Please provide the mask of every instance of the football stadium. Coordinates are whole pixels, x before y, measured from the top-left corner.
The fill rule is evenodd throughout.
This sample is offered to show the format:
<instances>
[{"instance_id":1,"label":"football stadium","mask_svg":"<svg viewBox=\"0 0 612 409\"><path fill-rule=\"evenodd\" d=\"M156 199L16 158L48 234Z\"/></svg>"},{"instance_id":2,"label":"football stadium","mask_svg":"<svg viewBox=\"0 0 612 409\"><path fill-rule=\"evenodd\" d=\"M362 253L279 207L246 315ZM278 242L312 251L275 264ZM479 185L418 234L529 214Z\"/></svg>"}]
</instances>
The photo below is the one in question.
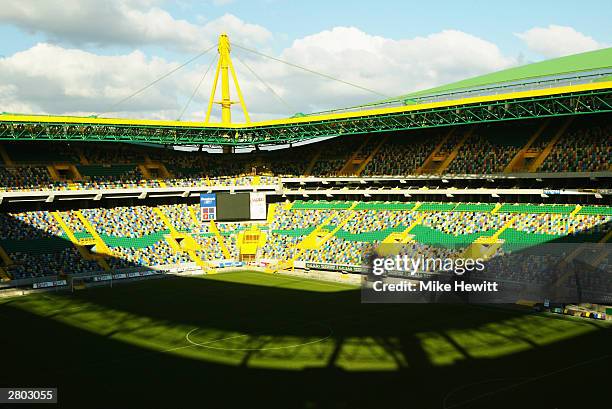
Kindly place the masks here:
<instances>
[{"instance_id":1,"label":"football stadium","mask_svg":"<svg viewBox=\"0 0 612 409\"><path fill-rule=\"evenodd\" d=\"M561 408L606 407L612 355L612 47L527 63L406 94L338 108L263 120L249 117L249 98L234 67L237 50L352 86L364 87L270 55L219 32L214 44L200 54L213 58L198 87L211 98L200 121L120 117L102 113L87 116L2 112L0 116L0 386L7 393L0 407L23 407L46 400L50 406L82 408L158 408L217 407L342 408ZM165 75L118 99L119 104L157 85Z\"/></svg>"}]
</instances>

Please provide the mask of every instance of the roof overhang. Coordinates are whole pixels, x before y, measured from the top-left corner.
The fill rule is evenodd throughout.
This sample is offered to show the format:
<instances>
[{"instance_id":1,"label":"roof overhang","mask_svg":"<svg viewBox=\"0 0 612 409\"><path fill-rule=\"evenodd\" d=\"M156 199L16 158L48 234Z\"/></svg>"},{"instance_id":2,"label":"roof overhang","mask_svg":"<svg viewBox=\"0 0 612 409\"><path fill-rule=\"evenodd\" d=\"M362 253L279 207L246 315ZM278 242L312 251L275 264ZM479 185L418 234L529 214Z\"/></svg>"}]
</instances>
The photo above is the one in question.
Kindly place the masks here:
<instances>
[{"instance_id":1,"label":"roof overhang","mask_svg":"<svg viewBox=\"0 0 612 409\"><path fill-rule=\"evenodd\" d=\"M244 146L271 144L283 144L324 137L390 131L483 123L509 120L541 118L589 113L612 112L612 81L601 82L481 96L444 101L383 108L246 123L226 124L157 120L4 114L0 114L0 140L73 140L158 143L167 144L202 144Z\"/></svg>"}]
</instances>

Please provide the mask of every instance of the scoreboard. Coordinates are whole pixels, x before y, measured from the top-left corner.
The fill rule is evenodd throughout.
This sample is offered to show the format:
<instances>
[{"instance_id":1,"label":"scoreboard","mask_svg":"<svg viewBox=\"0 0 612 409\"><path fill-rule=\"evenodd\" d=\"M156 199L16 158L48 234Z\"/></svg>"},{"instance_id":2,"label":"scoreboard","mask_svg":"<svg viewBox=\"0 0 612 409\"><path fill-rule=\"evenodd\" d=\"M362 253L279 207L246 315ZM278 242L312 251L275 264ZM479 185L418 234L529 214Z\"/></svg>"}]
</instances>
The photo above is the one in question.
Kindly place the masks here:
<instances>
[{"instance_id":1,"label":"scoreboard","mask_svg":"<svg viewBox=\"0 0 612 409\"><path fill-rule=\"evenodd\" d=\"M216 194L200 194L200 221L216 220Z\"/></svg>"},{"instance_id":2,"label":"scoreboard","mask_svg":"<svg viewBox=\"0 0 612 409\"><path fill-rule=\"evenodd\" d=\"M266 197L264 193L259 192L241 193L233 193L219 192L219 193L200 194L200 217L202 221L216 220L221 221L261 220L266 219L267 215Z\"/></svg>"}]
</instances>

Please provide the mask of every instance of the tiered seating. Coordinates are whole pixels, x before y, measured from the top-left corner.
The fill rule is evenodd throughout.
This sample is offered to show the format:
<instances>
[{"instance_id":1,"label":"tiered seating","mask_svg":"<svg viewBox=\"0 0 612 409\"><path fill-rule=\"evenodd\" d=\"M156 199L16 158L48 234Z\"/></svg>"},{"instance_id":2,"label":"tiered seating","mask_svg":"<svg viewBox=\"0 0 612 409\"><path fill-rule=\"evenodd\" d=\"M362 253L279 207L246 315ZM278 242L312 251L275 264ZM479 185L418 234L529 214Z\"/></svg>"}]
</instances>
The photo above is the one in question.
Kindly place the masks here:
<instances>
[{"instance_id":1,"label":"tiered seating","mask_svg":"<svg viewBox=\"0 0 612 409\"><path fill-rule=\"evenodd\" d=\"M287 211L281 207L279 207L276 212L275 217L270 226L270 230L293 230L313 228L319 225L326 219L332 215L332 209L326 209L317 210L311 209L302 209L298 208Z\"/></svg>"},{"instance_id":2,"label":"tiered seating","mask_svg":"<svg viewBox=\"0 0 612 409\"><path fill-rule=\"evenodd\" d=\"M56 236L60 236L62 232L59 226L49 213L44 211L31 211L33 212L11 213L6 214L0 213L0 238L9 238L17 240L29 240Z\"/></svg>"},{"instance_id":3,"label":"tiered seating","mask_svg":"<svg viewBox=\"0 0 612 409\"><path fill-rule=\"evenodd\" d=\"M578 215L571 217L567 215L557 214L527 214L517 218L513 226L515 230L524 232L560 236L564 236L569 234L574 235L586 231L594 229L596 226L603 225L611 220L610 216L598 215Z\"/></svg>"},{"instance_id":4,"label":"tiered seating","mask_svg":"<svg viewBox=\"0 0 612 409\"><path fill-rule=\"evenodd\" d=\"M612 126L609 125L604 127L583 128L569 133L560 139L556 144L542 165L540 170L554 172L580 172L605 171L610 170L612 154Z\"/></svg>"},{"instance_id":5,"label":"tiered seating","mask_svg":"<svg viewBox=\"0 0 612 409\"><path fill-rule=\"evenodd\" d=\"M193 218L191 218L192 222L191 226L192 232L199 234L206 234L210 232L210 222L202 222L196 223L198 224L193 223ZM194 212L197 216L199 221L200 213L200 208L199 204L188 205L190 206L186 207L187 212ZM181 216L185 221L188 217L190 218L192 214L188 214L183 211ZM181 204L176 206L182 206Z\"/></svg>"},{"instance_id":6,"label":"tiered seating","mask_svg":"<svg viewBox=\"0 0 612 409\"><path fill-rule=\"evenodd\" d=\"M10 271L15 279L42 277L48 275L87 273L93 273L101 270L99 265L95 262L86 260L82 258L74 247L68 247L58 251L54 251L49 249L41 249L42 253L34 253L30 250L26 252L10 252L9 254L15 265L11 266Z\"/></svg>"},{"instance_id":7,"label":"tiered seating","mask_svg":"<svg viewBox=\"0 0 612 409\"><path fill-rule=\"evenodd\" d=\"M414 220L415 214L409 212L385 210L355 210L354 217L347 222L343 227L343 230L353 234L391 229L399 227L403 229L407 228Z\"/></svg>"},{"instance_id":8,"label":"tiered seating","mask_svg":"<svg viewBox=\"0 0 612 409\"><path fill-rule=\"evenodd\" d=\"M374 156L364 169L362 175L366 176L383 175L408 175L415 174L417 169L421 167L429 155L441 139L441 135L437 134L428 139L416 138L404 135L399 135L395 137L391 137Z\"/></svg>"},{"instance_id":9,"label":"tiered seating","mask_svg":"<svg viewBox=\"0 0 612 409\"><path fill-rule=\"evenodd\" d=\"M269 172L275 175L290 176L300 176L304 174L311 159L315 153L314 145L303 146L284 150L280 153L272 152L259 160L264 163L262 171Z\"/></svg>"},{"instance_id":10,"label":"tiered seating","mask_svg":"<svg viewBox=\"0 0 612 409\"><path fill-rule=\"evenodd\" d=\"M203 260L207 261L220 260L225 258L223 252L219 243L215 236L194 235L195 240L202 248L196 252L199 257Z\"/></svg>"},{"instance_id":11,"label":"tiered seating","mask_svg":"<svg viewBox=\"0 0 612 409\"><path fill-rule=\"evenodd\" d=\"M458 254L480 236L490 236L503 228L507 228L500 237L508 243L499 251L509 251L567 236L574 236L586 233L596 234L602 229L609 229L612 218L607 207L583 207L584 214L569 215L576 207L572 205L553 205L505 204L495 213L490 213L496 206L492 204L422 203L413 213L414 203L374 202L358 203L353 212L353 217L329 240L317 249L305 251L298 259L315 262L346 264L363 261L364 251L380 242L393 232L401 232L412 225L418 215L425 215L420 224L414 226L410 232L414 242L407 247L429 252L421 254ZM324 218L329 218L330 227L336 226L340 219L333 212L337 209L347 209L352 202L295 202L290 210L278 209L277 218L272 224L274 231L264 249L265 258L289 260L295 253L292 248L302 241L311 230L309 226L318 225L322 217L315 214L324 212Z\"/></svg>"},{"instance_id":12,"label":"tiered seating","mask_svg":"<svg viewBox=\"0 0 612 409\"><path fill-rule=\"evenodd\" d=\"M183 253L175 253L170 246L165 241L161 240L149 246L141 248L131 247L118 247L113 249L115 253L119 255L120 259L110 259L111 263L115 268L141 266L155 266L171 264L185 263L190 261L188 256Z\"/></svg>"},{"instance_id":13,"label":"tiered seating","mask_svg":"<svg viewBox=\"0 0 612 409\"><path fill-rule=\"evenodd\" d=\"M81 188L88 189L125 188L133 188L142 186L155 187L160 187L159 181L153 180L145 180L143 176L135 165L129 164L112 165L80 165L76 167L85 179L77 183Z\"/></svg>"},{"instance_id":14,"label":"tiered seating","mask_svg":"<svg viewBox=\"0 0 612 409\"><path fill-rule=\"evenodd\" d=\"M159 231L166 231L167 229L163 222L150 207L144 206L135 206L131 207L116 207L107 209L103 208L83 209L82 212L88 219L99 233L109 236L118 236L135 238L144 236Z\"/></svg>"},{"instance_id":15,"label":"tiered seating","mask_svg":"<svg viewBox=\"0 0 612 409\"><path fill-rule=\"evenodd\" d=\"M451 163L446 172L450 174L487 174L502 173L503 171L520 149L520 146L504 144L504 145L492 143L488 138L482 135L474 135L470 137L459 151L457 156Z\"/></svg>"},{"instance_id":16,"label":"tiered seating","mask_svg":"<svg viewBox=\"0 0 612 409\"><path fill-rule=\"evenodd\" d=\"M315 209L319 210L330 209L347 209L351 206L352 202L338 201L302 201L298 200L292 205L292 210L303 209Z\"/></svg>"},{"instance_id":17,"label":"tiered seating","mask_svg":"<svg viewBox=\"0 0 612 409\"><path fill-rule=\"evenodd\" d=\"M144 161L144 157L140 148L123 144L98 144L95 149L88 149L88 145L80 145L85 156L90 163L101 164L130 164L139 163Z\"/></svg>"},{"instance_id":18,"label":"tiered seating","mask_svg":"<svg viewBox=\"0 0 612 409\"><path fill-rule=\"evenodd\" d=\"M262 259L287 260L292 259L295 254L294 248L304 237L300 235L280 234L273 232L268 234L268 239L262 250Z\"/></svg>"},{"instance_id":19,"label":"tiered seating","mask_svg":"<svg viewBox=\"0 0 612 409\"><path fill-rule=\"evenodd\" d=\"M612 208L608 207L560 205L505 204L501 207L487 204L441 203L423 203L417 208L414 203L380 202L358 203L353 210L348 210L355 202L320 202L295 202L291 206L279 205L267 232L267 241L260 253L262 259L290 260L297 256L297 260L324 263L358 265L364 263L368 252L392 233L401 234L410 226L410 236L402 236L413 241L404 244L404 253L420 252L431 257L456 255L477 238L491 235L499 231L504 242L503 251L511 251L547 241L609 231L612 220ZM49 211L32 211L28 212L0 215L0 244L16 264L8 269L15 278L34 277L50 274L94 273L100 271L100 265L92 261L86 261L67 238L60 225ZM107 259L112 269L149 265L160 265L190 262L190 257L183 252L176 253L163 237L170 231L152 207L135 206L80 210L116 257ZM178 230L190 233L202 249L195 253L206 262L225 259L218 237L211 232L209 223L195 223L189 209L193 209L198 215L198 205L177 204L158 206ZM324 235L345 220L348 215L353 216L318 248L298 252L295 247L309 234L325 224ZM245 224L218 222L217 226L232 259L237 259L239 254L236 243L237 233L246 228ZM74 211L61 211L62 219L79 238L91 235Z\"/></svg>"},{"instance_id":20,"label":"tiered seating","mask_svg":"<svg viewBox=\"0 0 612 409\"><path fill-rule=\"evenodd\" d=\"M454 210L457 205L454 203L422 203L418 210L421 211L445 212Z\"/></svg>"},{"instance_id":21,"label":"tiered seating","mask_svg":"<svg viewBox=\"0 0 612 409\"><path fill-rule=\"evenodd\" d=\"M612 207L606 206L584 206L579 210L578 214L583 215L601 215L612 216Z\"/></svg>"},{"instance_id":22,"label":"tiered seating","mask_svg":"<svg viewBox=\"0 0 612 409\"><path fill-rule=\"evenodd\" d=\"M500 228L511 219L511 215L505 214L476 213L466 212L451 212L428 213L426 217L422 220L422 225L454 236L470 235L476 233L484 233L490 231L494 231Z\"/></svg>"},{"instance_id":23,"label":"tiered seating","mask_svg":"<svg viewBox=\"0 0 612 409\"><path fill-rule=\"evenodd\" d=\"M315 163L310 173L314 176L333 176L337 174L355 151L356 151L363 141L362 137L342 137L342 142L338 144L338 141L329 141L323 142L322 151L321 155Z\"/></svg>"},{"instance_id":24,"label":"tiered seating","mask_svg":"<svg viewBox=\"0 0 612 409\"><path fill-rule=\"evenodd\" d=\"M223 238L223 241L225 245L232 257L232 258L237 260L239 257L239 253L237 243L237 236L238 232L245 229L244 223L232 222L229 223L225 222L220 222L216 224L219 231Z\"/></svg>"},{"instance_id":25,"label":"tiered seating","mask_svg":"<svg viewBox=\"0 0 612 409\"><path fill-rule=\"evenodd\" d=\"M232 259L237 260L239 259L239 252L237 244L237 235L233 234L227 234L224 238L224 243L230 254Z\"/></svg>"},{"instance_id":26,"label":"tiered seating","mask_svg":"<svg viewBox=\"0 0 612 409\"><path fill-rule=\"evenodd\" d=\"M14 163L35 165L54 163L78 163L78 156L74 151L69 144L62 144L54 142L32 141L25 141L21 142L2 142L8 156Z\"/></svg>"},{"instance_id":27,"label":"tiered seating","mask_svg":"<svg viewBox=\"0 0 612 409\"><path fill-rule=\"evenodd\" d=\"M88 233L86 228L76 214L75 211L60 212L62 219L69 227L77 237L82 236L89 236L90 234Z\"/></svg>"},{"instance_id":28,"label":"tiered seating","mask_svg":"<svg viewBox=\"0 0 612 409\"><path fill-rule=\"evenodd\" d=\"M383 138L376 135L345 136L297 147L270 151L256 150L250 153L228 155L204 152L188 152L171 149L118 143L3 142L7 155L6 163L0 167L0 191L82 188L95 189L175 186L246 185L253 183L252 174L263 175L259 183L278 183L273 177L281 175L302 176L313 162L310 174L314 176L333 176L338 174L352 156L364 161ZM444 171L452 174L490 174L502 172L541 124L535 123L509 124L476 127L473 132ZM537 171L546 172L577 172L608 171L612 166L612 127L604 119L595 126L575 125L558 140ZM389 175L400 176L441 170L429 165L423 168L426 160L449 131L430 130L389 134L360 174L367 176ZM560 123L550 122L528 150L541 154L561 129ZM467 130L458 128L442 145L438 153L442 158L455 149ZM52 169L50 174L46 166L60 166L57 175ZM74 185L54 179L70 179ZM356 170L349 166L345 170L349 172ZM150 172L145 169L157 169Z\"/></svg>"},{"instance_id":29,"label":"tiered seating","mask_svg":"<svg viewBox=\"0 0 612 409\"><path fill-rule=\"evenodd\" d=\"M18 167L0 167L0 191L33 190L66 189L66 183L56 184L55 185L45 167L29 166L20 166Z\"/></svg>"},{"instance_id":30,"label":"tiered seating","mask_svg":"<svg viewBox=\"0 0 612 409\"><path fill-rule=\"evenodd\" d=\"M522 214L529 213L538 214L542 213L561 214L569 214L575 209L575 205L549 205L541 204L543 205L525 204L504 204L499 210L499 212L504 213L518 213Z\"/></svg>"},{"instance_id":31,"label":"tiered seating","mask_svg":"<svg viewBox=\"0 0 612 409\"><path fill-rule=\"evenodd\" d=\"M370 251L375 243L358 242L345 240L337 237L333 237L325 243L319 248L311 250L306 250L300 258L300 259L311 262L337 264L360 265L364 264Z\"/></svg>"},{"instance_id":32,"label":"tiered seating","mask_svg":"<svg viewBox=\"0 0 612 409\"><path fill-rule=\"evenodd\" d=\"M176 230L180 231L184 231L189 232L194 228L194 224L189 211L188 205L184 204L179 204L175 205L163 205L157 206L168 218Z\"/></svg>"}]
</instances>

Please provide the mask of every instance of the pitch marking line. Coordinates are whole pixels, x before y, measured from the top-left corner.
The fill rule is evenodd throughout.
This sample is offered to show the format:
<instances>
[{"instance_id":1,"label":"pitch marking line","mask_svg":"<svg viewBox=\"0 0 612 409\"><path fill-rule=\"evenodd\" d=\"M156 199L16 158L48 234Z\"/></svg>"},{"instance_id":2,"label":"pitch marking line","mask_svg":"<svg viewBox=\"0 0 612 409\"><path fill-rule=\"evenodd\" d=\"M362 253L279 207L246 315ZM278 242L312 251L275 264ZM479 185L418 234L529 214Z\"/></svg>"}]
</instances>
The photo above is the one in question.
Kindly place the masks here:
<instances>
[{"instance_id":1,"label":"pitch marking line","mask_svg":"<svg viewBox=\"0 0 612 409\"><path fill-rule=\"evenodd\" d=\"M185 339L193 346L202 347L210 349L230 351L258 351L275 350L295 348L309 345L326 341L328 339L333 336L333 332L331 328L319 323L314 323L329 330L329 332L325 337L304 343L274 347L262 348L228 348L208 346L211 344L227 340L250 336L253 334L245 334L219 339L199 343L195 342L190 338L192 334L200 330L200 328L196 328L190 331L186 334Z\"/></svg>"},{"instance_id":2,"label":"pitch marking line","mask_svg":"<svg viewBox=\"0 0 612 409\"><path fill-rule=\"evenodd\" d=\"M577 367L583 366L610 358L612 355L604 355L599 357L577 363L554 371L549 372L539 376L531 378L525 378L525 380L488 392L478 395L474 397L452 405L450 406L444 406L444 409L448 409L460 407L486 397L517 388L517 387L555 375ZM452 390L449 395L457 391L456 390ZM443 403L443 405L448 397L448 394Z\"/></svg>"}]
</instances>

